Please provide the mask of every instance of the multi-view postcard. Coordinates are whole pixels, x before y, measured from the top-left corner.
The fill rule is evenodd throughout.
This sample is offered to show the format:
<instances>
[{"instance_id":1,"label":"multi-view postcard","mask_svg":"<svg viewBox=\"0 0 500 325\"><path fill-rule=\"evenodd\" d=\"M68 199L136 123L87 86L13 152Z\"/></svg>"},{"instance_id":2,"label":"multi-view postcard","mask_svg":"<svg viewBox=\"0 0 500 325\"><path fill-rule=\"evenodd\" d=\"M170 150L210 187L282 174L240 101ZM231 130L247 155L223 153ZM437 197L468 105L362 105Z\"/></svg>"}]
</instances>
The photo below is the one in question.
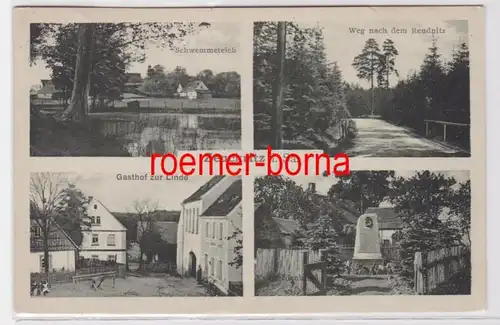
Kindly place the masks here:
<instances>
[{"instance_id":1,"label":"multi-view postcard","mask_svg":"<svg viewBox=\"0 0 500 325\"><path fill-rule=\"evenodd\" d=\"M486 307L485 252L485 160L484 39L484 15L482 7L416 7L218 8L214 9L20 8L14 11L14 81L15 155L14 190L15 309L17 313L84 314L282 314L362 312L442 312L482 310ZM266 168L242 168L230 174L189 164L197 173L187 174L175 163L178 173L165 174L165 154L220 152L222 161L230 153L243 156L268 149L298 157L270 176ZM343 154L345 171L339 176L322 170L307 174L301 156L313 152L328 160Z\"/></svg>"}]
</instances>

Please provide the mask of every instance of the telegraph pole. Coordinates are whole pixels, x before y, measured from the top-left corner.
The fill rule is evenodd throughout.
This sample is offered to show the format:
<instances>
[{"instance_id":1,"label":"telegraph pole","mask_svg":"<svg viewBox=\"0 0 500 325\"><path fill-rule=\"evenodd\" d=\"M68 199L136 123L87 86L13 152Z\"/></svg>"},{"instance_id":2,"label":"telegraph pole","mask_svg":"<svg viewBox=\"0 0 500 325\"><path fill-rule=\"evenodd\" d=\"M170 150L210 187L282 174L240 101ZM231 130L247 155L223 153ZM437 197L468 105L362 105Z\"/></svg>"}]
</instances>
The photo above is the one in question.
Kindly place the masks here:
<instances>
[{"instance_id":1,"label":"telegraph pole","mask_svg":"<svg viewBox=\"0 0 500 325\"><path fill-rule=\"evenodd\" d=\"M276 72L276 77L273 92L273 109L272 122L273 144L272 142L273 149L278 150L283 149L282 142L283 107L282 106L284 75L285 54L286 46L286 22L278 22L277 33L277 49Z\"/></svg>"}]
</instances>

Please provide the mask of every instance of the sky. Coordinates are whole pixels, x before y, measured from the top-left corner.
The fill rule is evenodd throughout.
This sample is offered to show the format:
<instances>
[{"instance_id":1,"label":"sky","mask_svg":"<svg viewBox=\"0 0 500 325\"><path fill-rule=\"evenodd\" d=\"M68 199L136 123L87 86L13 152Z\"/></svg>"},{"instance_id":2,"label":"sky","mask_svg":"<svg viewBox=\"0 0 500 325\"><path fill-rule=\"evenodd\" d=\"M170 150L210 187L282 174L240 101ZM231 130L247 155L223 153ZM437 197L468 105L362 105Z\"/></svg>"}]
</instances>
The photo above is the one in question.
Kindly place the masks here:
<instances>
[{"instance_id":1,"label":"sky","mask_svg":"<svg viewBox=\"0 0 500 325\"><path fill-rule=\"evenodd\" d=\"M316 183L316 191L321 194L327 194L329 189L339 180L335 177L311 176L297 176L292 178L297 184L301 186L305 189L307 189L309 183L314 182ZM444 174L447 177L454 177L458 183L464 182L469 180L469 171L433 171L431 172ZM408 178L413 176L418 172L414 171L395 171L395 177L401 177ZM383 204L386 205L386 203Z\"/></svg>"},{"instance_id":2,"label":"sky","mask_svg":"<svg viewBox=\"0 0 500 325\"><path fill-rule=\"evenodd\" d=\"M146 73L148 65L162 64L168 70L172 70L177 66L181 66L185 67L190 75L194 75L205 69L211 69L216 73L230 71L238 71L241 75L241 61L240 44L241 38L240 25L236 23L213 22L209 28L202 29L198 34L186 37L179 45L188 48L223 48L227 47L236 49L236 53L212 54L203 53L183 54L178 54L168 48L159 48L154 44L150 44L146 50L146 61L143 63L136 63L131 66L128 72L137 73L141 73L143 77ZM35 85L40 84L40 79L50 79L50 70L46 69L44 61L38 60L35 65L30 68L30 85Z\"/></svg>"},{"instance_id":3,"label":"sky","mask_svg":"<svg viewBox=\"0 0 500 325\"><path fill-rule=\"evenodd\" d=\"M138 180L134 181L130 180L117 180L117 174L103 173L96 173L92 174L74 174L69 178L75 182L77 187L87 196L92 196L101 201L111 212L134 212L133 207L134 201L147 199L158 204L158 209L173 210L181 211L181 202L193 193L212 177L210 176L203 176L189 177L188 181L182 180L158 180L154 181L149 179L142 181ZM139 175L144 175L148 173L143 173Z\"/></svg>"},{"instance_id":4,"label":"sky","mask_svg":"<svg viewBox=\"0 0 500 325\"><path fill-rule=\"evenodd\" d=\"M389 21L360 21L350 25L341 25L333 23L298 23L301 25L310 27L315 26L323 27L323 32L327 57L330 62L336 61L341 69L345 81L352 83L358 83L364 87L368 87L368 81L360 82L352 65L354 57L361 53L365 43L370 38L374 38L382 49L383 41L388 38L392 39L399 53L396 59L396 67L401 77L391 76L391 84L396 83L398 79L406 77L413 71L418 71L428 50L432 43L432 36L428 34L412 34L412 28L434 28L439 27L445 29L446 33L436 34L436 43L440 53L445 61L449 61L452 57L453 50L459 43L468 42L468 21L444 21L431 25L424 25L417 21L403 21L399 20ZM384 27L388 30L388 34L369 34L367 30ZM398 34L390 33L393 27L407 29L408 34ZM350 33L349 28L366 28L364 35Z\"/></svg>"}]
</instances>

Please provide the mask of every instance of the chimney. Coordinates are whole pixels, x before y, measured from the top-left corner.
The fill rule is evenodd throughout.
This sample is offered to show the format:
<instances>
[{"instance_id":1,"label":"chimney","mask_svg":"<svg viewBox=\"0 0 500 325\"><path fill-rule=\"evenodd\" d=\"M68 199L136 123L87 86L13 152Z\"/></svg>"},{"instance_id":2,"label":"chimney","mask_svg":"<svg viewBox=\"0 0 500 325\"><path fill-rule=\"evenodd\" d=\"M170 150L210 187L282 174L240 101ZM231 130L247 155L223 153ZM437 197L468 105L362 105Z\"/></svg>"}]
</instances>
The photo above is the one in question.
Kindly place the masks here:
<instances>
[{"instance_id":1,"label":"chimney","mask_svg":"<svg viewBox=\"0 0 500 325\"><path fill-rule=\"evenodd\" d=\"M312 193L316 193L316 184L313 182L312 182L308 184L308 191L310 191Z\"/></svg>"}]
</instances>

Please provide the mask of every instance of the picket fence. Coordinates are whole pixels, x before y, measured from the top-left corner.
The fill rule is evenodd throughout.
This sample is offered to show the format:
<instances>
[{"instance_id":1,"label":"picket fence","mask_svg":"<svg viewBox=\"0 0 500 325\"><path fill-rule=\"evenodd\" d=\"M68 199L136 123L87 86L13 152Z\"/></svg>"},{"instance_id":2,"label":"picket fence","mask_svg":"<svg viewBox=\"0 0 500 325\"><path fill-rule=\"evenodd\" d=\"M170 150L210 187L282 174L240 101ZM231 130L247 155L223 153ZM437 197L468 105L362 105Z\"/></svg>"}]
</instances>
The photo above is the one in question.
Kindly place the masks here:
<instances>
[{"instance_id":1,"label":"picket fence","mask_svg":"<svg viewBox=\"0 0 500 325\"><path fill-rule=\"evenodd\" d=\"M315 251L300 249L262 249L258 248L256 255L255 275L257 279L268 279L277 277L283 280L291 282L302 290L304 295L309 295L314 294L320 289L305 277L305 269L307 265L321 262L321 251ZM316 269L311 271L315 278L322 279L322 269ZM304 256L307 256L307 260L304 260Z\"/></svg>"},{"instance_id":2,"label":"picket fence","mask_svg":"<svg viewBox=\"0 0 500 325\"><path fill-rule=\"evenodd\" d=\"M460 269L467 266L470 262L470 250L468 247L458 246L448 248L444 248L428 252L416 252L414 262L414 280L415 292L420 295L429 294L432 290L436 288L441 284L449 280L450 277Z\"/></svg>"}]
</instances>

